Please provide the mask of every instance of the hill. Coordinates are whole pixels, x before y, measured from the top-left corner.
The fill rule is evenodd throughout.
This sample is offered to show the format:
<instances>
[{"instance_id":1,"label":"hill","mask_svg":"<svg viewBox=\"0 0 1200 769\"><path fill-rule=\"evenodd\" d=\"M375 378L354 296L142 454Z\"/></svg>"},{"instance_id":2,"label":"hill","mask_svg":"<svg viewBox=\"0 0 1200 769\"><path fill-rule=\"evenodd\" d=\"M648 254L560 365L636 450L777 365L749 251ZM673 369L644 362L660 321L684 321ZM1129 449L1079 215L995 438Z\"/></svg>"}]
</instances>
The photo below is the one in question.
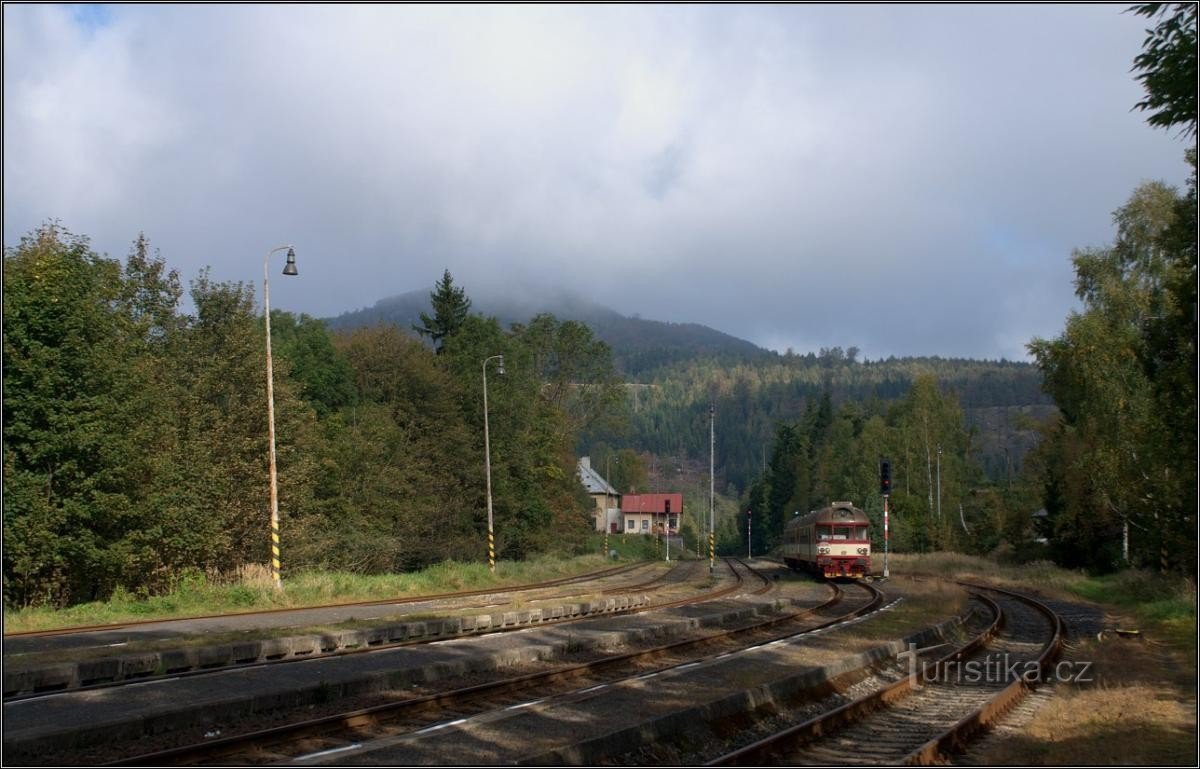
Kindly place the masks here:
<instances>
[{"instance_id":1,"label":"hill","mask_svg":"<svg viewBox=\"0 0 1200 769\"><path fill-rule=\"evenodd\" d=\"M676 323L625 316L611 309L575 295L563 293L530 301L500 296L472 295L472 312L496 318L503 327L526 322L538 313L548 312L563 320L573 320L587 324L596 336L613 348L615 366L629 379L641 381L644 375L657 368L701 357L732 363L770 360L778 355L750 342L697 323ZM373 306L326 319L327 326L335 330L345 330L384 323L407 329L418 323L420 312L430 312L429 290L416 290L378 301Z\"/></svg>"},{"instance_id":2,"label":"hill","mask_svg":"<svg viewBox=\"0 0 1200 769\"><path fill-rule=\"evenodd\" d=\"M473 294L471 311L496 318L503 326L526 322L541 311L584 323L613 349L614 362L627 381L645 386L630 389L632 413L627 433L583 435L578 450L586 454L596 444L622 445L679 463L708 454L708 403L716 402L717 417L716 436L720 488L735 494L749 484L760 469L779 423L799 419L809 404L827 391L834 403L887 403L903 397L918 373L933 372L943 390L956 393L968 425L976 430L977 461L991 480L1003 480L1016 473L1038 436L1031 422L1054 413L1054 402L1041 391L1041 374L1035 367L1022 362L913 357L860 362L856 350L835 348L801 354L780 354L700 324L666 322L626 316L575 294L559 293L531 299ZM378 301L375 305L325 320L331 329L344 330L384 323L410 329L430 307L428 290L417 290Z\"/></svg>"}]
</instances>

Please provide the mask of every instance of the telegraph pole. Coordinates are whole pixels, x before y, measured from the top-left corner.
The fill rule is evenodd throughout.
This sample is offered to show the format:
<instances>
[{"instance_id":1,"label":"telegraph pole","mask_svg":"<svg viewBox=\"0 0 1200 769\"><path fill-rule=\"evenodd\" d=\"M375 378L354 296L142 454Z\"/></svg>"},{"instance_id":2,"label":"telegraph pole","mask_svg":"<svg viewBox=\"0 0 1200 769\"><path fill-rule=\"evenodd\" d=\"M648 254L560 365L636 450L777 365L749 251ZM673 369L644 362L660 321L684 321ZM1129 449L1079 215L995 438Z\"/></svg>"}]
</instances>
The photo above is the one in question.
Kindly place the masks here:
<instances>
[{"instance_id":1,"label":"telegraph pole","mask_svg":"<svg viewBox=\"0 0 1200 769\"><path fill-rule=\"evenodd\" d=\"M748 559L752 559L752 541L751 536L752 510L747 510L747 530L748 552Z\"/></svg>"},{"instance_id":2,"label":"telegraph pole","mask_svg":"<svg viewBox=\"0 0 1200 769\"><path fill-rule=\"evenodd\" d=\"M605 498L604 523L604 558L607 562L610 557L609 553L608 536L610 525L609 520L611 503L610 499L611 475L610 468L611 450L606 456Z\"/></svg>"},{"instance_id":3,"label":"telegraph pole","mask_svg":"<svg viewBox=\"0 0 1200 769\"><path fill-rule=\"evenodd\" d=\"M941 516L941 504L940 481L940 458L942 454L942 448L939 442L936 447L937 463L937 516L940 522Z\"/></svg>"}]
</instances>

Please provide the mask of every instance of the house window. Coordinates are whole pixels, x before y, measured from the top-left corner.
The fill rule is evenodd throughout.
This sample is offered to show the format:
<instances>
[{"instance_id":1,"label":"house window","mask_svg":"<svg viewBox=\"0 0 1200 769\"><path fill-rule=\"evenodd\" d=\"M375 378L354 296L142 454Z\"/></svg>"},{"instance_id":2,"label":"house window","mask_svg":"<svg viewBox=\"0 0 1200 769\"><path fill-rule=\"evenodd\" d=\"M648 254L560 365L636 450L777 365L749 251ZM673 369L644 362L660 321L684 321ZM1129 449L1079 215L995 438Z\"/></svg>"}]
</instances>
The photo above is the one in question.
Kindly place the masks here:
<instances>
[{"instance_id":1,"label":"house window","mask_svg":"<svg viewBox=\"0 0 1200 769\"><path fill-rule=\"evenodd\" d=\"M678 519L673 516L669 518L669 530L677 530L678 526Z\"/></svg>"},{"instance_id":2,"label":"house window","mask_svg":"<svg viewBox=\"0 0 1200 769\"><path fill-rule=\"evenodd\" d=\"M634 531L636 527L635 521L632 518L627 521L627 531Z\"/></svg>"},{"instance_id":3,"label":"house window","mask_svg":"<svg viewBox=\"0 0 1200 769\"><path fill-rule=\"evenodd\" d=\"M643 519L642 522L642 530L644 531L648 531L649 529L649 520L647 519Z\"/></svg>"}]
</instances>

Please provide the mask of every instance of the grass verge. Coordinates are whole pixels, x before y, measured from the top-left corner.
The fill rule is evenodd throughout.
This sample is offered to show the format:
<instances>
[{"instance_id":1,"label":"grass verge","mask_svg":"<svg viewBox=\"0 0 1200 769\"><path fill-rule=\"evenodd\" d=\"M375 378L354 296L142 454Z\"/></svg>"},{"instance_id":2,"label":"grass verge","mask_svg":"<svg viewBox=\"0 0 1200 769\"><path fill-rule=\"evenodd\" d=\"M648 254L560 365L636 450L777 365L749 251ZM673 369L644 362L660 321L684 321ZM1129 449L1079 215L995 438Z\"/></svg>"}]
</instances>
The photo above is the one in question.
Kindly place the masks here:
<instances>
[{"instance_id":1,"label":"grass verge","mask_svg":"<svg viewBox=\"0 0 1200 769\"><path fill-rule=\"evenodd\" d=\"M283 591L274 590L268 571L260 566L226 578L210 580L200 573L180 579L170 593L141 599L119 589L108 601L89 602L62 609L40 607L4 610L4 632L47 630L66 627L113 624L132 621L218 614L376 600L459 591L497 588L568 577L614 566L597 554L564 559L546 557L520 562L497 562L495 575L490 572L486 564L443 562L417 572L382 575L364 575L341 572L306 571L285 577Z\"/></svg>"},{"instance_id":2,"label":"grass verge","mask_svg":"<svg viewBox=\"0 0 1200 769\"><path fill-rule=\"evenodd\" d=\"M1052 598L1067 600L1085 599L1108 607L1118 613L1130 616L1142 630L1194 658L1196 651L1196 615L1197 597L1195 587L1182 577L1132 569L1100 576L1089 575L1082 571L1064 569L1044 560L1021 565L1003 564L989 559L954 553L931 553L927 554L891 554L892 569L899 574L928 574L953 579L988 581L998 585L1034 591Z\"/></svg>"}]
</instances>

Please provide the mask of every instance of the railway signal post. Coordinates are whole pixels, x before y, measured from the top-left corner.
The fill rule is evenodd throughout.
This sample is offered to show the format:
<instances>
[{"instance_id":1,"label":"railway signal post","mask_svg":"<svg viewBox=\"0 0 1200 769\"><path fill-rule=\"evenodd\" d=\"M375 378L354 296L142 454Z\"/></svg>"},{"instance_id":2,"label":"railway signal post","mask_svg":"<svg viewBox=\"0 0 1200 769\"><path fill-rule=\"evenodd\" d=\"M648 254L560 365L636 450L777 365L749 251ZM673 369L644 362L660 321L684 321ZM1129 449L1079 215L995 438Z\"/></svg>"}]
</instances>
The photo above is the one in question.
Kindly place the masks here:
<instances>
[{"instance_id":1,"label":"railway signal post","mask_svg":"<svg viewBox=\"0 0 1200 769\"><path fill-rule=\"evenodd\" d=\"M883 568L883 576L886 580L889 576L888 558L889 546L889 521L888 504L891 483L890 472L890 462L881 457L880 472L880 485L883 498L884 555Z\"/></svg>"}]
</instances>

